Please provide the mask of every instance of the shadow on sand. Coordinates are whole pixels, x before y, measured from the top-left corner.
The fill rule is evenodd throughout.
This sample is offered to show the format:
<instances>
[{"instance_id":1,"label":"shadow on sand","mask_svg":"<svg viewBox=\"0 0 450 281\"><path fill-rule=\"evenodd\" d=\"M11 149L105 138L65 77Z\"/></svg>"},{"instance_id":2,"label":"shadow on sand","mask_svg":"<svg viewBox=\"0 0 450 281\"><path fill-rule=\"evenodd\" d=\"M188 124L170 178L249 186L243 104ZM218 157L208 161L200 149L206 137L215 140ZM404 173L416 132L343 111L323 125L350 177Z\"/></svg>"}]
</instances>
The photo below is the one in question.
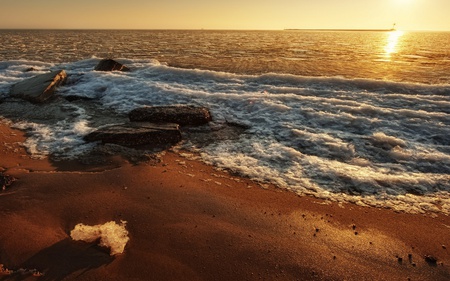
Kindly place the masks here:
<instances>
[{"instance_id":1,"label":"shadow on sand","mask_svg":"<svg viewBox=\"0 0 450 281\"><path fill-rule=\"evenodd\" d=\"M94 245L92 243L88 244L80 242L75 242L68 238L67 238L41 251L23 263L20 267L30 270L37 269L45 275L39 277L39 280L61 280L71 275L75 278L80 277L86 272L111 263L114 259L114 257L110 256L107 250ZM2 277L0 280L24 280L30 278L31 273L21 273L17 271L11 275Z\"/></svg>"}]
</instances>

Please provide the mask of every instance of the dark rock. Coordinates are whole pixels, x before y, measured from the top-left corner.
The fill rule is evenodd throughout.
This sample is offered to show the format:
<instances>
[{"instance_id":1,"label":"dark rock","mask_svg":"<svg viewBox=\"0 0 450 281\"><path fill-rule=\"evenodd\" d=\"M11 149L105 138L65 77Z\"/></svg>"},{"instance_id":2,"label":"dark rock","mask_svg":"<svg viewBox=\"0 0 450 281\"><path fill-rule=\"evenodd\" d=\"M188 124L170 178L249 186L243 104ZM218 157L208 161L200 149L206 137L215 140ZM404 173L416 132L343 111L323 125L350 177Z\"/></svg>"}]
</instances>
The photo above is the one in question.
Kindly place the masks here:
<instances>
[{"instance_id":1,"label":"dark rock","mask_svg":"<svg viewBox=\"0 0 450 281\"><path fill-rule=\"evenodd\" d=\"M155 148L163 146L171 146L181 141L181 133L177 124L165 123L167 124L141 123L126 123L128 124L114 125L97 130L85 136L85 140L90 142L95 141L100 141L103 143L111 143L126 146L136 146L147 145Z\"/></svg>"},{"instance_id":2,"label":"dark rock","mask_svg":"<svg viewBox=\"0 0 450 281\"><path fill-rule=\"evenodd\" d=\"M207 123L211 121L212 119L211 115L208 109L203 107L187 106L156 106L152 107L148 107L138 108L133 110L129 113L129 117L131 121L142 121L158 123L165 122L175 123L181 125L202 125Z\"/></svg>"},{"instance_id":3,"label":"dark rock","mask_svg":"<svg viewBox=\"0 0 450 281\"><path fill-rule=\"evenodd\" d=\"M4 190L16 180L14 177L4 174L0 172L0 186L2 190Z\"/></svg>"},{"instance_id":4,"label":"dark rock","mask_svg":"<svg viewBox=\"0 0 450 281\"><path fill-rule=\"evenodd\" d=\"M130 71L130 69L122 64L114 60L110 59L104 59L100 61L95 68L96 71Z\"/></svg>"},{"instance_id":5,"label":"dark rock","mask_svg":"<svg viewBox=\"0 0 450 281\"><path fill-rule=\"evenodd\" d=\"M433 266L437 266L437 258L433 256L429 255L425 255L425 257L424 257L426 262L430 265Z\"/></svg>"},{"instance_id":6,"label":"dark rock","mask_svg":"<svg viewBox=\"0 0 450 281\"><path fill-rule=\"evenodd\" d=\"M94 98L86 97L82 96L71 95L67 96L64 96L64 99L70 102L78 101L79 100L83 100L87 101L94 100Z\"/></svg>"},{"instance_id":7,"label":"dark rock","mask_svg":"<svg viewBox=\"0 0 450 281\"><path fill-rule=\"evenodd\" d=\"M144 162L153 165L155 165L160 162L160 160L157 155L152 151L132 148L114 144L108 143L100 146L97 146L88 153L78 158L77 160L84 165L89 166L97 166L101 167L112 162L111 157L120 156L128 161L133 164L138 164Z\"/></svg>"},{"instance_id":8,"label":"dark rock","mask_svg":"<svg viewBox=\"0 0 450 281\"><path fill-rule=\"evenodd\" d=\"M57 87L64 84L67 78L67 73L63 70L57 70L49 73L38 75L20 82L14 85L11 89L11 96L21 98L29 101L35 103L41 103L45 101L51 97L54 93Z\"/></svg>"},{"instance_id":9,"label":"dark rock","mask_svg":"<svg viewBox=\"0 0 450 281\"><path fill-rule=\"evenodd\" d=\"M226 119L226 124L231 127L239 128L245 130L250 129L251 127L251 126L244 124L231 121L227 121Z\"/></svg>"}]
</instances>

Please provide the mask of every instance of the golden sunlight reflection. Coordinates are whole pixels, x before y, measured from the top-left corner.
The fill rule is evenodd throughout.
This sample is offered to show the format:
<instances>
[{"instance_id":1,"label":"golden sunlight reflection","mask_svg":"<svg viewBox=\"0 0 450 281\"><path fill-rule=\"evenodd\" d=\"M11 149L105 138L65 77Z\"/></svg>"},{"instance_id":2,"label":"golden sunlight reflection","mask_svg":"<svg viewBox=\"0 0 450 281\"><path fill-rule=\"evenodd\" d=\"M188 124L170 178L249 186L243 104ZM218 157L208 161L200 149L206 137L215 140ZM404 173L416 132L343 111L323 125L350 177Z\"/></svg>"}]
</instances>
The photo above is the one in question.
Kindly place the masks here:
<instances>
[{"instance_id":1,"label":"golden sunlight reflection","mask_svg":"<svg viewBox=\"0 0 450 281\"><path fill-rule=\"evenodd\" d=\"M385 56L386 58L390 58L392 54L397 52L397 48L400 37L405 33L402 31L392 31L388 33L387 43L385 47Z\"/></svg>"}]
</instances>

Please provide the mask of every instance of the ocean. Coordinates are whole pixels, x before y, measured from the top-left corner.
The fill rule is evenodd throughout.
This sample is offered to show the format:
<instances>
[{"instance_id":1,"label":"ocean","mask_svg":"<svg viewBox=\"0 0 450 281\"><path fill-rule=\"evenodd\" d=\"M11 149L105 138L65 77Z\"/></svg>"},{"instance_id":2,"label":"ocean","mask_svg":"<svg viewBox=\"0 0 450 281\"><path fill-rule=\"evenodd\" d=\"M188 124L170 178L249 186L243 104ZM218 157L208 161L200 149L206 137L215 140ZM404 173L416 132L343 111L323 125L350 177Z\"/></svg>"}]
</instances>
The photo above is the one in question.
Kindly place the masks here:
<instances>
[{"instance_id":1,"label":"ocean","mask_svg":"<svg viewBox=\"0 0 450 281\"><path fill-rule=\"evenodd\" d=\"M92 150L93 144L83 142L83 136L99 127L126 121L128 112L135 108L147 105L191 104L209 107L214 121L206 128L189 130L181 147L200 156L204 162L256 180L262 184L271 183L298 194L309 195L337 202L351 202L359 205L386 208L412 213L450 214L450 32L312 31L293 30L271 31L149 30L0 30L0 115L3 121L26 131L28 138L24 144L33 157L72 158ZM56 99L46 105L35 105L9 97L9 90L12 85L27 78L56 69L65 69L69 76L67 85L59 88ZM131 72L97 72L93 70L100 58L111 57L131 68ZM228 131L229 124L233 124L234 130ZM68 96L82 98L66 100Z\"/></svg>"}]
</instances>

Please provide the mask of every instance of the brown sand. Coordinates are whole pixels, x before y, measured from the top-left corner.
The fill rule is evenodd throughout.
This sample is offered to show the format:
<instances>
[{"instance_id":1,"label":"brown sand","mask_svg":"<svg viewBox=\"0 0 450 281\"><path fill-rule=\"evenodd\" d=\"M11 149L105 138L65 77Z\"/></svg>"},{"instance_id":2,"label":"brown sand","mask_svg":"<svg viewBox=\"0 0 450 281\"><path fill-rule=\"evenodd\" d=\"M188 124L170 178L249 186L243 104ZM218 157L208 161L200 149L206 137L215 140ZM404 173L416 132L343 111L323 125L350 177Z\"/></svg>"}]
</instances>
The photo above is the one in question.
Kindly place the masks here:
<instances>
[{"instance_id":1,"label":"brown sand","mask_svg":"<svg viewBox=\"0 0 450 281\"><path fill-rule=\"evenodd\" d=\"M23 133L0 124L0 169L17 178L16 182L0 194L0 264L9 269L36 269L46 274L41 277L17 274L0 276L0 280L62 280L327 280L450 280L450 218L446 216L416 215L399 213L389 210L334 203L308 197L303 197L272 187L264 189L256 183L221 172L199 162L185 159L169 151L158 165L141 164L133 166L124 161L110 164L119 168L93 172L92 167L80 168L42 160L32 160L20 145L24 138ZM126 220L130 238L124 253L110 258L108 250L89 243L71 241L69 234L77 223L101 224L110 221ZM437 257L437 264L424 260L426 255Z\"/></svg>"}]
</instances>

